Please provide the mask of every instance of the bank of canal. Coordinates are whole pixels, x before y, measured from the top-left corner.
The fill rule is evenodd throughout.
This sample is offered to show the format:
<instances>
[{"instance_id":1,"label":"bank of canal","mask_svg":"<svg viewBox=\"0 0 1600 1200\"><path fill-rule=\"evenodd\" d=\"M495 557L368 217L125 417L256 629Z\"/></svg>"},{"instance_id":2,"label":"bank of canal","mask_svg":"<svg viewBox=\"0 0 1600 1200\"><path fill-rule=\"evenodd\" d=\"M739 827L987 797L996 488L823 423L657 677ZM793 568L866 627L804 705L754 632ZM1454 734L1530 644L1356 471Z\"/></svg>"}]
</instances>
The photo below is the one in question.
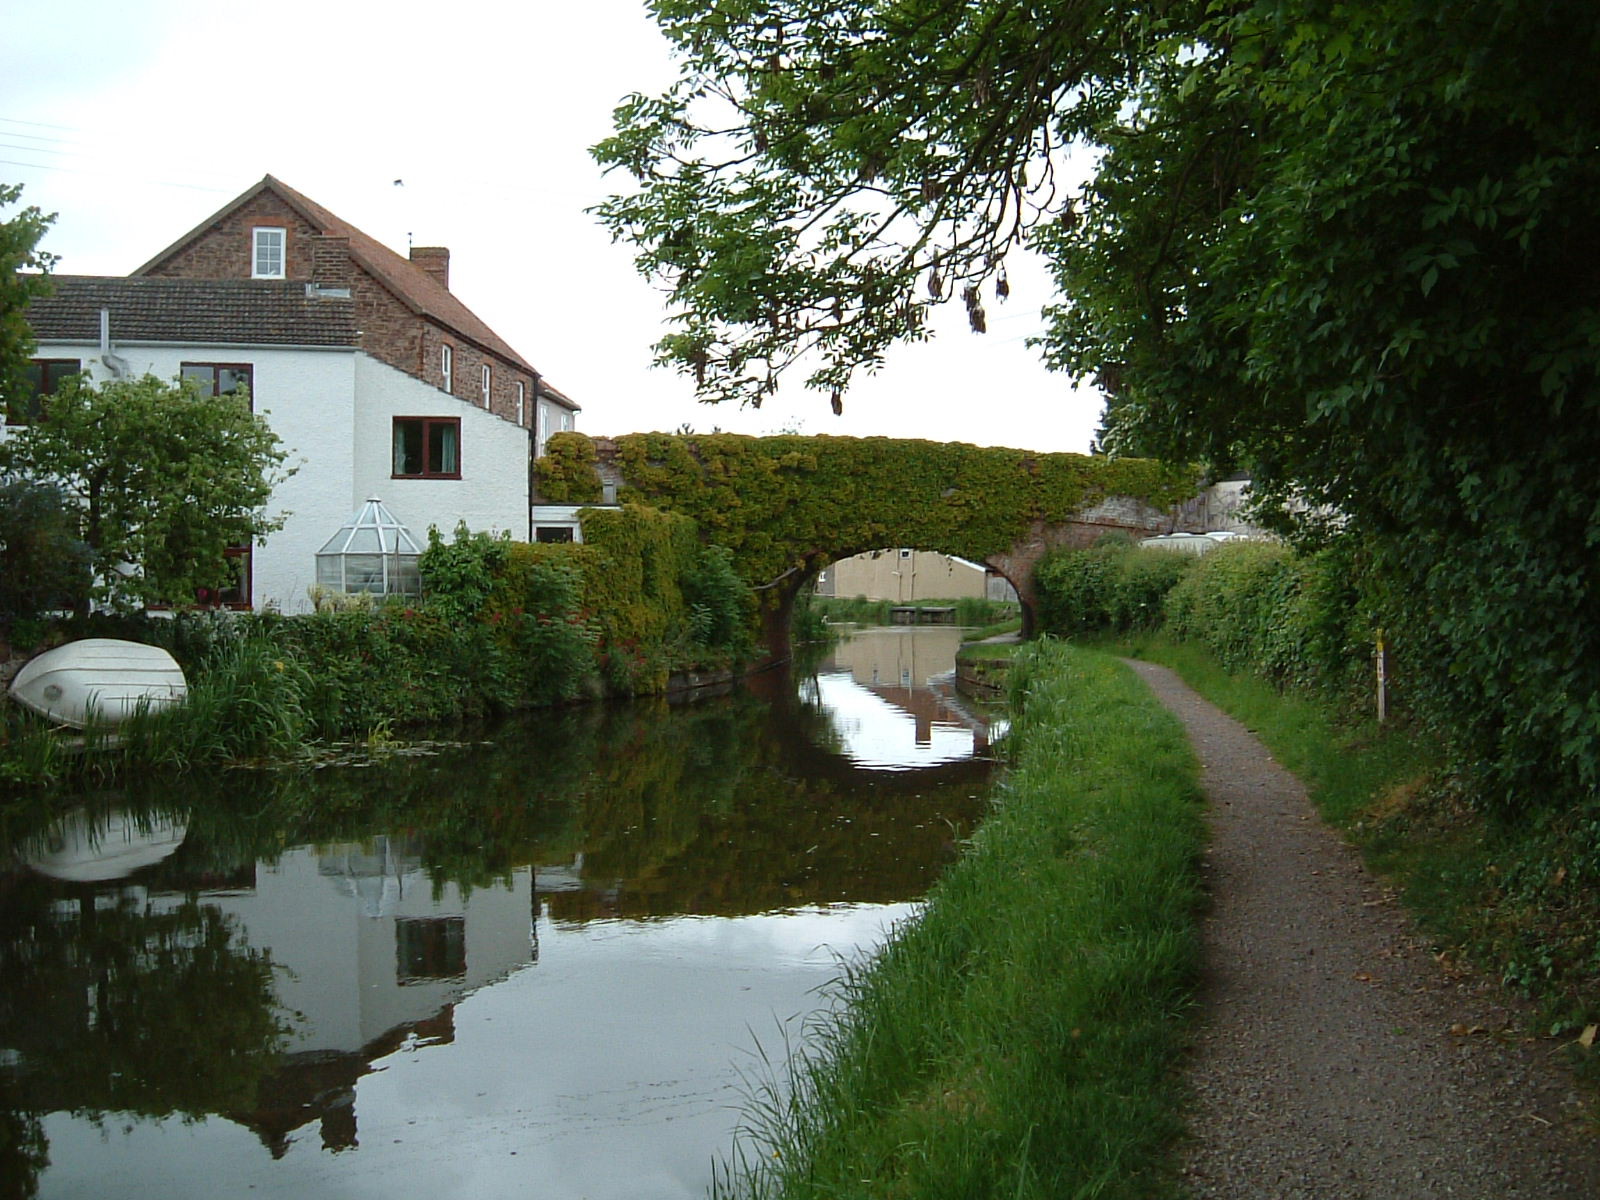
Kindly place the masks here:
<instances>
[{"instance_id":1,"label":"bank of canal","mask_svg":"<svg viewBox=\"0 0 1600 1200\"><path fill-rule=\"evenodd\" d=\"M798 684L770 675L729 695L679 707L659 702L541 714L471 744L301 773L235 772L135 782L112 794L52 798L5 816L0 874L0 1174L46 1196L386 1196L398 1190L438 1196L690 1197L702 1195L730 1141L748 1072L794 1037L839 961L876 945L953 858L984 810L990 771L985 726L927 678L948 672L955 630L873 630Z\"/></svg>"}]
</instances>

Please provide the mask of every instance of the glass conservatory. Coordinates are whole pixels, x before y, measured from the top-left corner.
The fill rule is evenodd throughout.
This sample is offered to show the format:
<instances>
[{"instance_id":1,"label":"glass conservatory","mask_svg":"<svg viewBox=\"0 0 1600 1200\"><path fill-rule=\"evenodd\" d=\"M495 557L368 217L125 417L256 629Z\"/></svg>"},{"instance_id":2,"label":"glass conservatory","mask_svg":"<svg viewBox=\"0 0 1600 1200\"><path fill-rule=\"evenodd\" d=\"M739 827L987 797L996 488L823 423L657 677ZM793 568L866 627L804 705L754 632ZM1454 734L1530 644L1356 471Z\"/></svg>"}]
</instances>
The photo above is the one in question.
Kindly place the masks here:
<instances>
[{"instance_id":1,"label":"glass conservatory","mask_svg":"<svg viewBox=\"0 0 1600 1200\"><path fill-rule=\"evenodd\" d=\"M421 591L419 560L422 549L408 529L375 497L371 497L316 554L316 581L319 586L336 592L353 593L419 595Z\"/></svg>"}]
</instances>

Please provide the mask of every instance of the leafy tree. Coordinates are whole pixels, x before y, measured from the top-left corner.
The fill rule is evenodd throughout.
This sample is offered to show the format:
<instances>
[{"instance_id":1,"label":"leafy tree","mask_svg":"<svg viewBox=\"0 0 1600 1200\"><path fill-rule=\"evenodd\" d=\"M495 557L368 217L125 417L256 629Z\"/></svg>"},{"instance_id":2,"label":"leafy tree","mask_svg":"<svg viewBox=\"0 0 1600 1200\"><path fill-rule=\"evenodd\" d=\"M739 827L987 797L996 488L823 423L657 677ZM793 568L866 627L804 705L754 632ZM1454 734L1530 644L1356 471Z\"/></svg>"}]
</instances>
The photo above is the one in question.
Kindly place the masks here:
<instances>
[{"instance_id":1,"label":"leafy tree","mask_svg":"<svg viewBox=\"0 0 1600 1200\"><path fill-rule=\"evenodd\" d=\"M61 489L53 484L17 479L0 481L0 629L15 619L31 619L48 610L77 608L88 587L88 549L78 538L77 513Z\"/></svg>"},{"instance_id":2,"label":"leafy tree","mask_svg":"<svg viewBox=\"0 0 1600 1200\"><path fill-rule=\"evenodd\" d=\"M24 393L28 386L26 368L35 343L25 317L26 308L33 298L49 291L48 272L55 262L55 256L37 249L38 242L54 218L43 214L37 207L28 206L0 224L0 413L10 398ZM0 184L0 211L16 203L21 196L22 186Z\"/></svg>"},{"instance_id":3,"label":"leafy tree","mask_svg":"<svg viewBox=\"0 0 1600 1200\"><path fill-rule=\"evenodd\" d=\"M757 401L806 350L810 385L835 394L897 341L924 336L927 305L959 297L980 330L988 288L1004 293L1004 255L1025 240L1049 257L1061 292L1044 346L1051 364L1099 382L1109 396L1105 448L1250 466L1259 493L1323 516L1365 545L1419 697L1489 792L1515 800L1600 793L1600 385L1600 230L1591 213L1600 178L1600 91L1591 86L1600 22L1580 0L1376 0L1358 5L1320 0L1144 0L655 0L653 10L684 65L666 96L627 98L596 157L636 183L597 209L614 234L637 243L641 269L665 282L681 314L658 354L698 378L704 398ZM1064 175L1074 147L1093 163L1082 187Z\"/></svg>"},{"instance_id":4,"label":"leafy tree","mask_svg":"<svg viewBox=\"0 0 1600 1200\"><path fill-rule=\"evenodd\" d=\"M278 437L250 409L245 394L204 396L190 385L147 377L93 384L82 376L70 377L50 399L46 420L13 430L0 445L0 471L61 485L77 508L96 578L95 596L116 604L182 600L199 588L221 587L230 581L225 551L282 527L282 520L264 513L274 485L286 476Z\"/></svg>"}]
</instances>

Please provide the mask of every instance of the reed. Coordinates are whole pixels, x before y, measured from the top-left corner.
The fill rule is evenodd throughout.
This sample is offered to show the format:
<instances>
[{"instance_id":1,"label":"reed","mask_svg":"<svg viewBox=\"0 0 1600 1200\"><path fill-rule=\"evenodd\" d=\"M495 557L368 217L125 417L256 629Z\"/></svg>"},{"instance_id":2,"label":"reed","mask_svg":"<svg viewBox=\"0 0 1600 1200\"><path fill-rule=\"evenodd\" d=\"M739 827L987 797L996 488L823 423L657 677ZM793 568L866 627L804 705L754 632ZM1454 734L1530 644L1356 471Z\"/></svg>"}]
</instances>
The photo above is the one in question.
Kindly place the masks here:
<instances>
[{"instance_id":1,"label":"reed","mask_svg":"<svg viewBox=\"0 0 1600 1200\"><path fill-rule=\"evenodd\" d=\"M1177 1194L1164 1153L1181 1131L1177 1070L1196 963L1197 860L1204 835L1195 766L1179 725L1120 664L1105 656L1056 644L1030 651L1014 667L1014 686L1022 701L1013 726L1014 766L997 793L993 811L915 919L896 930L878 958L845 968L824 1012L752 1092L735 1152L713 1186L716 1196L810 1198L1141 1197Z\"/></svg>"}]
</instances>

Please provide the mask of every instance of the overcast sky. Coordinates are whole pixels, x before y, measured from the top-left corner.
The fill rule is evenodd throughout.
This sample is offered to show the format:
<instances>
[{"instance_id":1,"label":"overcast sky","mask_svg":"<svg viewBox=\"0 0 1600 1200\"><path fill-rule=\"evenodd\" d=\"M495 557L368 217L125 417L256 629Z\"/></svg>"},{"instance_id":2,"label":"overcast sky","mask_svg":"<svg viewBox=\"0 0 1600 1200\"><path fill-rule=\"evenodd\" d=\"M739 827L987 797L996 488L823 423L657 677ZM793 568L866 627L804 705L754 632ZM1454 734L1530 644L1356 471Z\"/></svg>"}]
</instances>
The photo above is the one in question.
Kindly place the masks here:
<instances>
[{"instance_id":1,"label":"overcast sky","mask_svg":"<svg viewBox=\"0 0 1600 1200\"><path fill-rule=\"evenodd\" d=\"M586 148L609 133L612 108L628 91L658 91L674 77L671 58L640 2L623 0L361 4L351 0L286 0L266 8L199 0L62 0L9 7L0 55L0 181L24 184L24 201L59 215L45 243L67 274L126 274L269 172L404 254L409 243L450 247L452 291L584 408L578 426L596 435L679 428L927 437L1040 450L1087 450L1100 410L1099 398L1044 370L1024 339L1037 333L1048 281L1036 267L1011 266L1012 298L990 306L988 335L970 335L960 305L946 307L934 342L893 351L885 370L853 387L841 418L795 377L758 411L699 404L687 380L650 365L650 346L663 332L661 296L633 270L629 247L615 244L585 211L611 190Z\"/></svg>"}]
</instances>

